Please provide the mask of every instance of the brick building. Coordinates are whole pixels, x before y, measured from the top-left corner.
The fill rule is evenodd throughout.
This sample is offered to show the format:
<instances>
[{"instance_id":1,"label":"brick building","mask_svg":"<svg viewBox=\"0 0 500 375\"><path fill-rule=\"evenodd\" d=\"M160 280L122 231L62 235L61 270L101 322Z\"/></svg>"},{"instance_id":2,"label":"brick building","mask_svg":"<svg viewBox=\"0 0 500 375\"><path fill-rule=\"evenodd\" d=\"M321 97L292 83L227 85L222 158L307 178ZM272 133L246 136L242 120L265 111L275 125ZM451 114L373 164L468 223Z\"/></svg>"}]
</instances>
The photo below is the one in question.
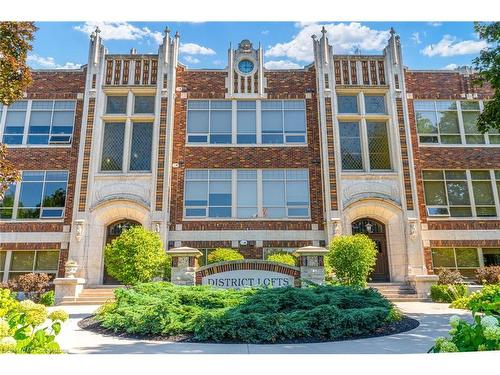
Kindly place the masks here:
<instances>
[{"instance_id":1,"label":"brick building","mask_svg":"<svg viewBox=\"0 0 500 375\"><path fill-rule=\"evenodd\" d=\"M263 50L245 39L229 50L225 70L189 69L178 62L179 35L171 36L167 29L157 55L109 54L97 32L91 36L88 64L79 71L36 71L25 100L0 109L0 139L10 147L10 156L22 171L23 182L11 187L0 204L0 281L31 271L63 275L62 265L69 258L79 262L79 275L92 285L116 283L104 270L103 247L128 226L139 224L158 232L167 248L189 246L201 249L205 257L215 247L237 247L247 258L264 258L275 251L290 250L307 245L325 246L337 234L366 233L376 242L379 252L373 280L406 282L416 275L431 274L435 266L457 268L466 274L480 265L500 263L499 197L500 177L500 134L478 135L473 120L492 93L472 86L470 72L418 72L404 68L399 37L393 32L382 55L335 55L324 30L320 39L313 38L314 62L300 70L265 70Z\"/></svg>"}]
</instances>

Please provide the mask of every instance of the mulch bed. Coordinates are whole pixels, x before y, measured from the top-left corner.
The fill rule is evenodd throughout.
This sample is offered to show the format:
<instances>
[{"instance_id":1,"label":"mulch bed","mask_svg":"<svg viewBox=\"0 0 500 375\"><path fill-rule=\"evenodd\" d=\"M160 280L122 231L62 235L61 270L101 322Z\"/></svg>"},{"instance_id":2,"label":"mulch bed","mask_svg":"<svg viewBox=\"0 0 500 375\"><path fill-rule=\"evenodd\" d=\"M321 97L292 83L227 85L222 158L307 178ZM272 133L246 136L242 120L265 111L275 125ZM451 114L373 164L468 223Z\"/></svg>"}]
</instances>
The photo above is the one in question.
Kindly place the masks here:
<instances>
[{"instance_id":1,"label":"mulch bed","mask_svg":"<svg viewBox=\"0 0 500 375\"><path fill-rule=\"evenodd\" d=\"M341 338L334 340L318 337L310 337L292 340L287 340L271 343L261 343L264 344L286 344L309 343L340 341L352 340L392 335L409 331L418 327L420 323L417 320L407 316L403 316L401 320L389 323L381 327L374 332L369 334ZM199 341L194 339L192 334L183 334L167 336L168 335L137 335L126 333L116 333L109 329L102 327L96 319L94 314L79 321L78 326L85 330L104 335L124 338L159 341L180 342L205 343L215 343L215 342ZM231 341L216 342L218 343L227 344L241 344L245 342Z\"/></svg>"}]
</instances>

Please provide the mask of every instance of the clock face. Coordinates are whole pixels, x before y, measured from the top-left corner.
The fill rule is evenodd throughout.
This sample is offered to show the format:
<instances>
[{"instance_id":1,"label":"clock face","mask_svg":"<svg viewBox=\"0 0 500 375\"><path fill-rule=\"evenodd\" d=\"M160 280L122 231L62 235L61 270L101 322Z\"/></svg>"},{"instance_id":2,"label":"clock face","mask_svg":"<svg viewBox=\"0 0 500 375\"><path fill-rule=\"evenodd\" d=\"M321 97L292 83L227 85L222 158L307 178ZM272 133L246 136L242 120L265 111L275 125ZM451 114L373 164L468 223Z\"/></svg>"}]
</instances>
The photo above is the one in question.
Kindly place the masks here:
<instances>
[{"instance_id":1,"label":"clock face","mask_svg":"<svg viewBox=\"0 0 500 375\"><path fill-rule=\"evenodd\" d=\"M252 61L248 60L241 60L238 64L238 68L240 72L246 74L250 73L254 69L254 65Z\"/></svg>"}]
</instances>

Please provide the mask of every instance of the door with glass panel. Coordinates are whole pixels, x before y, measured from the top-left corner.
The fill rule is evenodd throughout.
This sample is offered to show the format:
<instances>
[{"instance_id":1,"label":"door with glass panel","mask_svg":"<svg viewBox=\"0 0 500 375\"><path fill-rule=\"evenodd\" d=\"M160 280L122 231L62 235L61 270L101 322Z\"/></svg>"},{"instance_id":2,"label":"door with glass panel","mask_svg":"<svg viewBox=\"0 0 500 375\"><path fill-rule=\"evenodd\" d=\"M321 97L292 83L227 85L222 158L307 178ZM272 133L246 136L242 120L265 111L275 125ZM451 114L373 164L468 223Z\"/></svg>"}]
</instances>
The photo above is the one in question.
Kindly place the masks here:
<instances>
[{"instance_id":1,"label":"door with glass panel","mask_svg":"<svg viewBox=\"0 0 500 375\"><path fill-rule=\"evenodd\" d=\"M377 251L377 257L375 267L371 274L369 276L369 280L375 282L383 282L390 281L386 235L385 230L385 226L381 223L373 219L363 218L365 219L360 219L352 223L352 234L364 234L366 235L375 242Z\"/></svg>"}]
</instances>

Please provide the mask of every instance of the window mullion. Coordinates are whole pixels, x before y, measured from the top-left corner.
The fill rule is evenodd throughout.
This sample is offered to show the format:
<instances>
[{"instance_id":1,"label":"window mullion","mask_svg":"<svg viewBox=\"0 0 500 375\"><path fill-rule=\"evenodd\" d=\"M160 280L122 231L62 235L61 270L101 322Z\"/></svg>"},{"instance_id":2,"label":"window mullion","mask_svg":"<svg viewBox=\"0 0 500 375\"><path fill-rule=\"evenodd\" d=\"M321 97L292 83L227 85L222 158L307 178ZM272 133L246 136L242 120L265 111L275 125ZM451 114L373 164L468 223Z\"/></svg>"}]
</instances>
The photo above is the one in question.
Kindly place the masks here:
<instances>
[{"instance_id":1,"label":"window mullion","mask_svg":"<svg viewBox=\"0 0 500 375\"><path fill-rule=\"evenodd\" d=\"M237 217L237 174L238 170L236 169L232 169L231 172L231 217L233 218Z\"/></svg>"},{"instance_id":2,"label":"window mullion","mask_svg":"<svg viewBox=\"0 0 500 375\"><path fill-rule=\"evenodd\" d=\"M27 107L26 106L25 120L24 124L23 139L22 144L25 145L28 143L28 135L29 123L31 115L32 100L28 100Z\"/></svg>"},{"instance_id":3,"label":"window mullion","mask_svg":"<svg viewBox=\"0 0 500 375\"><path fill-rule=\"evenodd\" d=\"M231 109L231 142L233 145L237 143L237 101L232 99L231 104L232 102Z\"/></svg>"},{"instance_id":4,"label":"window mullion","mask_svg":"<svg viewBox=\"0 0 500 375\"><path fill-rule=\"evenodd\" d=\"M40 220L43 216L43 208L44 210L43 200L45 192L46 178L47 171L45 169L44 174L44 175L42 183L42 193L40 199L40 211L39 218Z\"/></svg>"},{"instance_id":5,"label":"window mullion","mask_svg":"<svg viewBox=\"0 0 500 375\"><path fill-rule=\"evenodd\" d=\"M124 138L122 148L122 153L123 157L122 164L122 173L129 172L130 168L130 157L131 153L130 153L132 138L131 133L132 135L132 126L133 124L130 118L127 118L124 123L125 128L124 131Z\"/></svg>"},{"instance_id":6,"label":"window mullion","mask_svg":"<svg viewBox=\"0 0 500 375\"><path fill-rule=\"evenodd\" d=\"M360 123L358 123L358 126L360 126L360 136L362 155L362 160L363 170L367 172L370 172L370 159L367 135L367 125L366 118L363 116Z\"/></svg>"},{"instance_id":7,"label":"window mullion","mask_svg":"<svg viewBox=\"0 0 500 375\"><path fill-rule=\"evenodd\" d=\"M461 141L462 144L466 144L466 140L464 124L462 115L461 104L460 100L457 100L456 102L457 110L457 114L459 125L459 129L460 133Z\"/></svg>"},{"instance_id":8,"label":"window mullion","mask_svg":"<svg viewBox=\"0 0 500 375\"><path fill-rule=\"evenodd\" d=\"M13 212L12 217L13 220L17 219L17 209L18 211L20 192L21 190L22 178L21 181L17 182L15 191L14 196ZM22 177L22 172L20 172L21 174Z\"/></svg>"},{"instance_id":9,"label":"window mullion","mask_svg":"<svg viewBox=\"0 0 500 375\"><path fill-rule=\"evenodd\" d=\"M258 217L261 218L263 217L263 184L262 173L262 169L257 169L257 201Z\"/></svg>"},{"instance_id":10,"label":"window mullion","mask_svg":"<svg viewBox=\"0 0 500 375\"><path fill-rule=\"evenodd\" d=\"M478 102L479 106L479 110L480 114L484 111L484 104L483 100L481 100ZM490 144L491 144L488 131L484 134L485 138L485 144L489 145Z\"/></svg>"},{"instance_id":11,"label":"window mullion","mask_svg":"<svg viewBox=\"0 0 500 375\"><path fill-rule=\"evenodd\" d=\"M445 170L442 170L443 174L444 192L445 190L446 205L448 209L448 215L451 216L450 204L448 195L447 182L446 178L446 174Z\"/></svg>"},{"instance_id":12,"label":"window mullion","mask_svg":"<svg viewBox=\"0 0 500 375\"><path fill-rule=\"evenodd\" d=\"M49 130L48 139L48 144L50 144L50 140L52 133L53 124L55 112L55 99L52 103L51 121Z\"/></svg>"},{"instance_id":13,"label":"window mullion","mask_svg":"<svg viewBox=\"0 0 500 375\"><path fill-rule=\"evenodd\" d=\"M262 116L261 104L261 100L257 100L256 103L256 143L258 144L262 144L262 121L261 114Z\"/></svg>"},{"instance_id":14,"label":"window mullion","mask_svg":"<svg viewBox=\"0 0 500 375\"><path fill-rule=\"evenodd\" d=\"M484 267L484 263L483 250L482 248L476 248L477 253L479 262L479 266L480 268Z\"/></svg>"},{"instance_id":15,"label":"window mullion","mask_svg":"<svg viewBox=\"0 0 500 375\"><path fill-rule=\"evenodd\" d=\"M211 122L212 102L210 99L208 102L208 131L207 144L210 144L211 142Z\"/></svg>"},{"instance_id":16,"label":"window mullion","mask_svg":"<svg viewBox=\"0 0 500 375\"><path fill-rule=\"evenodd\" d=\"M476 206L474 196L473 186L471 177L470 170L466 170L467 182L469 192L469 196L471 205L471 209L473 217L477 217L476 210Z\"/></svg>"},{"instance_id":17,"label":"window mullion","mask_svg":"<svg viewBox=\"0 0 500 375\"><path fill-rule=\"evenodd\" d=\"M6 250L5 266L3 272L4 270L4 274L2 282L5 283L8 281L8 277L10 272L11 259L12 255L12 250L8 250L7 252Z\"/></svg>"}]
</instances>

